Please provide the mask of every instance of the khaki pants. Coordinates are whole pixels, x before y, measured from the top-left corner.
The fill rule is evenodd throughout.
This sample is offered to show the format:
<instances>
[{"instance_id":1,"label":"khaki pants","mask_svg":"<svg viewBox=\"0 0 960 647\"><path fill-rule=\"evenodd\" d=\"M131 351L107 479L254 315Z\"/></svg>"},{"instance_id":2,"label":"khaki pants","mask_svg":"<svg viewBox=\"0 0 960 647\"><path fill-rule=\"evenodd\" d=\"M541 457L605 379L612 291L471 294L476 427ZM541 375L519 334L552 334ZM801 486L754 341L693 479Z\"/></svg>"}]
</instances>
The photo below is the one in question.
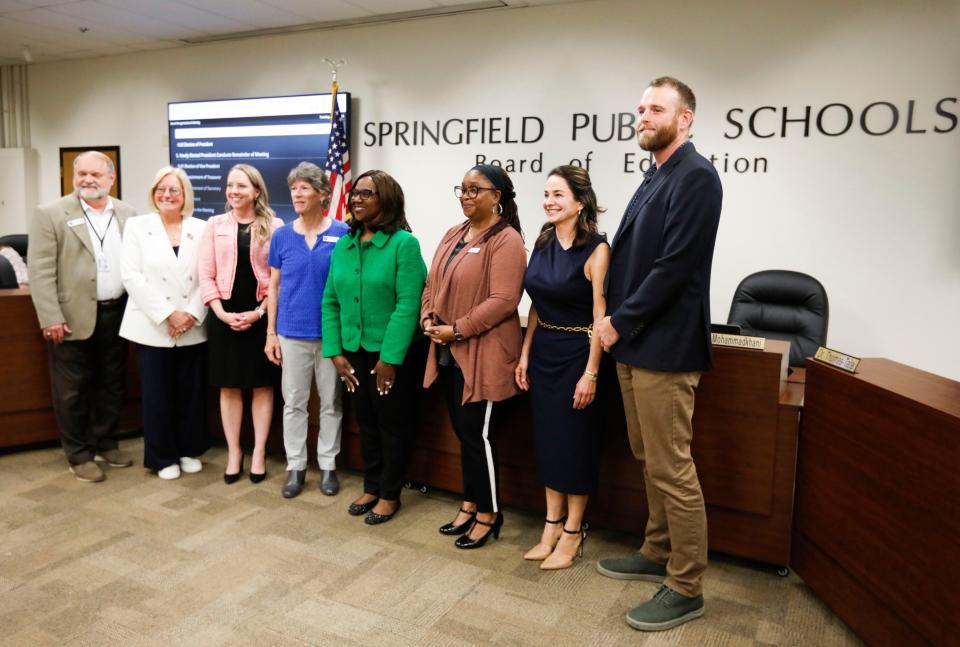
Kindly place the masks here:
<instances>
[{"instance_id":1,"label":"khaki pants","mask_svg":"<svg viewBox=\"0 0 960 647\"><path fill-rule=\"evenodd\" d=\"M649 370L618 363L617 370L624 403L629 441L635 458L644 462L643 472L649 510L644 543L639 552L657 563L666 563L667 576L664 584L683 595L692 597L702 594L702 579L707 563L707 526L704 500L690 450L695 391L701 374L697 372L678 373Z\"/></svg>"}]
</instances>

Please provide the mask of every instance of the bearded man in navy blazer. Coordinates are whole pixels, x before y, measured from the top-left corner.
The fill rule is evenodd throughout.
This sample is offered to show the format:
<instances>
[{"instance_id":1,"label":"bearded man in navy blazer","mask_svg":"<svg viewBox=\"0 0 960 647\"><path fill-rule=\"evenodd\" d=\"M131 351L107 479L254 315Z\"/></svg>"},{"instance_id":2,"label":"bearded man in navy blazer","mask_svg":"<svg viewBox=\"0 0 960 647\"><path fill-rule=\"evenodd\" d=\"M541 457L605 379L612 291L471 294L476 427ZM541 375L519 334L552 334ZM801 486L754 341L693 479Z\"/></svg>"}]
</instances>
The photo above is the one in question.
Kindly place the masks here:
<instances>
[{"instance_id":1,"label":"bearded man in navy blazer","mask_svg":"<svg viewBox=\"0 0 960 647\"><path fill-rule=\"evenodd\" d=\"M695 391L702 373L711 366L710 313L710 275L722 199L721 183L713 165L696 151L688 136L697 105L693 91L671 76L653 80L641 97L637 132L640 148L653 153L656 165L648 171L627 207L612 245L606 298L608 315L594 326L604 348L616 358L630 442L635 457L642 462L649 512L644 542L638 552L627 557L599 560L598 571L609 577L663 583L652 599L627 613L627 621L633 628L650 631L666 629L703 615L702 579L707 560L707 526L704 500L690 450Z\"/></svg>"}]
</instances>

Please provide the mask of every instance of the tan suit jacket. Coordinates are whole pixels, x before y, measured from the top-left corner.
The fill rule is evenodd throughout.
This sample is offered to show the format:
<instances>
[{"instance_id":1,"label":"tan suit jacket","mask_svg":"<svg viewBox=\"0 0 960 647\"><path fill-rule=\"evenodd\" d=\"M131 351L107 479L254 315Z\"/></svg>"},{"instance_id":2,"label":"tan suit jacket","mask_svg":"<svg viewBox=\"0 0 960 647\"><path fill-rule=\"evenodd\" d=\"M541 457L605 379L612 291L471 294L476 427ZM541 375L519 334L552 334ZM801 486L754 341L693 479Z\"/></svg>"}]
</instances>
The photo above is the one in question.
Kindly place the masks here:
<instances>
[{"instance_id":1,"label":"tan suit jacket","mask_svg":"<svg viewBox=\"0 0 960 647\"><path fill-rule=\"evenodd\" d=\"M97 270L94 249L78 196L71 194L37 207L29 225L29 242L28 263L31 293L41 329L64 322L70 326L72 333L65 336L65 340L82 340L90 337L95 329L97 310ZM122 235L126 219L135 215L135 210L124 202L113 199L114 213Z\"/></svg>"}]
</instances>

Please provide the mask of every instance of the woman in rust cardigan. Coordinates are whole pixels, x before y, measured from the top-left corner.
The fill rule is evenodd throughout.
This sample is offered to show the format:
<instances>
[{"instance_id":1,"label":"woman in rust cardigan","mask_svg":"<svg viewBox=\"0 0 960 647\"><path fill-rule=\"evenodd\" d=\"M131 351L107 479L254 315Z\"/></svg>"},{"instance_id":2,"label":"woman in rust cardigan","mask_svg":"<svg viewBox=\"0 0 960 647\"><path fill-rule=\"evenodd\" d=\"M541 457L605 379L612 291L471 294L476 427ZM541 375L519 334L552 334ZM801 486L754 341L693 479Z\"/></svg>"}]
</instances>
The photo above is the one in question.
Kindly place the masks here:
<instances>
[{"instance_id":1,"label":"woman in rust cardigan","mask_svg":"<svg viewBox=\"0 0 960 647\"><path fill-rule=\"evenodd\" d=\"M447 406L454 429L460 441L464 500L456 519L438 529L444 535L460 535L454 545L466 549L482 547L491 534L497 538L504 519L498 505L497 456L495 440L499 403L519 392L512 376L520 354L522 338L517 307L521 298L526 259L512 181L499 166L479 165L470 170L454 190L467 220L447 231L434 256L422 299L421 324L431 341L423 387L428 388L439 378L446 392Z\"/></svg>"}]
</instances>

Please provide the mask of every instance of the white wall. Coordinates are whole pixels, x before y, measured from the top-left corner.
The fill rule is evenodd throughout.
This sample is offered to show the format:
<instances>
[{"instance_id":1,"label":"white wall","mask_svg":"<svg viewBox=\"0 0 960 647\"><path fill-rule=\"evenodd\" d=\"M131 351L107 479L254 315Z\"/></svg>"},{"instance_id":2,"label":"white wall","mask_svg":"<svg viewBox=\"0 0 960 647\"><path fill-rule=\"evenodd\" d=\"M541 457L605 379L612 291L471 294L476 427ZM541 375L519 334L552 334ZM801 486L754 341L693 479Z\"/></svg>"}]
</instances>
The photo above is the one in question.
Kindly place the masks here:
<instances>
[{"instance_id":1,"label":"white wall","mask_svg":"<svg viewBox=\"0 0 960 647\"><path fill-rule=\"evenodd\" d=\"M0 148L0 221L0 235L26 232L28 218L37 201L37 154L33 149L15 148Z\"/></svg>"},{"instance_id":2,"label":"white wall","mask_svg":"<svg viewBox=\"0 0 960 647\"><path fill-rule=\"evenodd\" d=\"M694 141L703 154L767 158L767 173L721 173L726 198L714 262L713 320L725 321L733 289L743 276L759 269L784 268L809 272L826 284L831 302L829 346L859 356L884 356L960 380L960 352L955 341L960 315L959 127L943 135L931 131L951 124L933 108L939 99L960 96L959 4L952 2L729 2L677 1L667 4L601 0L577 3L266 38L92 60L33 66L30 75L32 141L40 156L40 198L51 199L59 192L57 153L59 146L121 145L124 198L141 208L152 173L168 160L165 114L167 101L291 94L328 90L330 77L322 56L347 59L340 86L355 95L354 169L384 168L405 186L410 220L429 259L443 231L461 216L451 191L478 153L525 158L544 152L544 170L592 151L591 173L601 202L610 209L600 224L612 234L639 176L622 172L624 154L640 152L632 142L571 141L571 114L581 112L602 115L633 110L648 79L669 73L687 81L699 95ZM547 126L543 140L535 144L407 147L363 145L363 123L370 122L537 115ZM787 107L791 116L832 103L848 104L856 113L875 101L890 101L900 110L900 126L888 136L869 136L855 126L845 136L802 135L802 125L790 125L785 138L723 137L734 130L725 117L730 108ZM524 227L531 243L540 225L543 173L514 173ZM908 135L904 124L909 100L915 100L914 127L928 132ZM884 108L872 111L868 127L880 129ZM768 111L757 120L762 129L774 128ZM824 124L835 129L839 108ZM960 113L959 104L946 104L952 114Z\"/></svg>"}]
</instances>

